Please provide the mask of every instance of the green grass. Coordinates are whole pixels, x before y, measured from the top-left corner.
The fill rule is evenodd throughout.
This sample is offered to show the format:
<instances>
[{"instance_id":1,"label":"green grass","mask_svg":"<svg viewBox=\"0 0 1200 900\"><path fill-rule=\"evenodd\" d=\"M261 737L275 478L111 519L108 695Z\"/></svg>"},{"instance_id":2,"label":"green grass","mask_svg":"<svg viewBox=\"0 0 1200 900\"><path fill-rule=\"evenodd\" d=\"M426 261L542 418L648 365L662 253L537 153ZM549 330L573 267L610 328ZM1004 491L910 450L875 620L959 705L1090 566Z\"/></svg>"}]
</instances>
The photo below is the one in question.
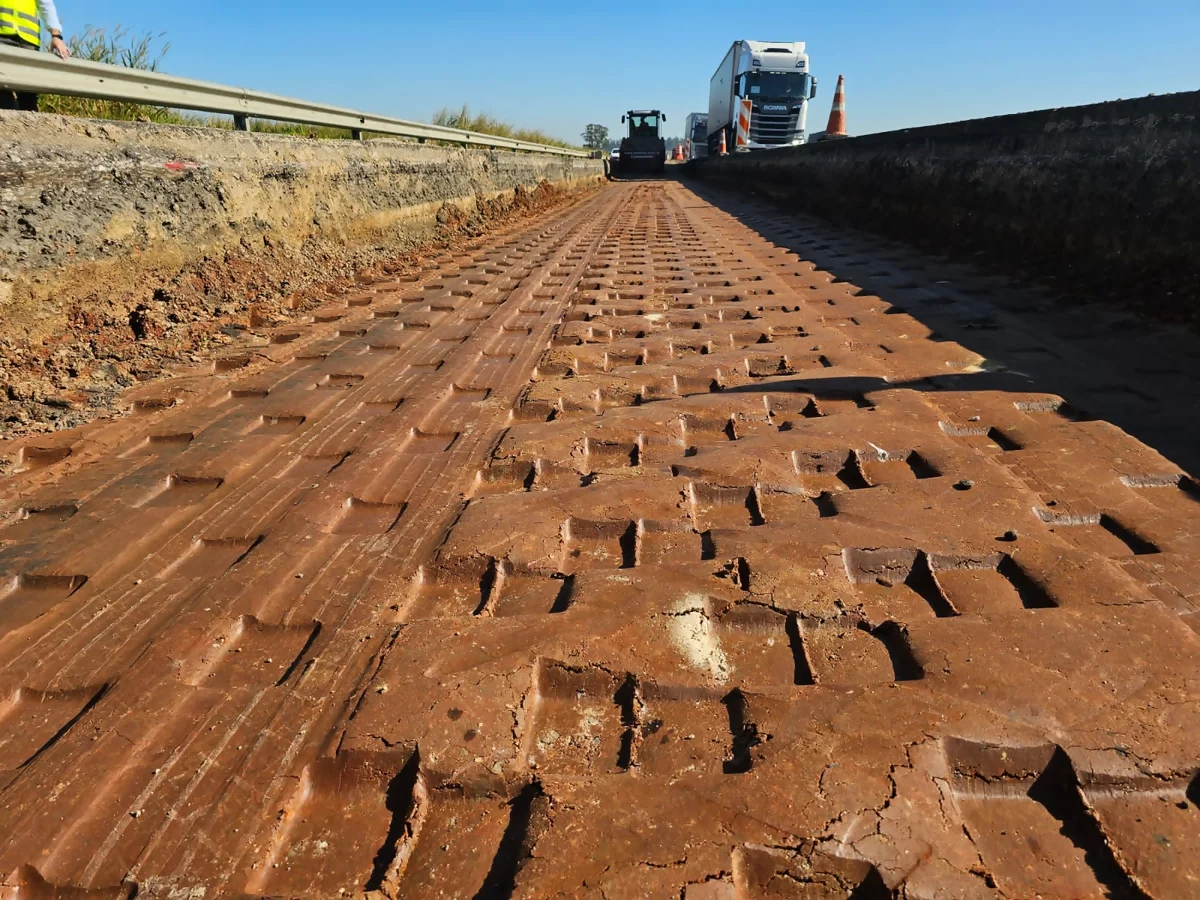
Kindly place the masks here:
<instances>
[{"instance_id":1,"label":"green grass","mask_svg":"<svg viewBox=\"0 0 1200 900\"><path fill-rule=\"evenodd\" d=\"M82 32L69 38L68 45L74 58L157 72L170 47L163 33L132 34L123 25L108 29L88 25ZM195 113L151 105L49 94L39 96L39 111L88 118L146 122L226 129L233 129L232 117ZM483 114L472 115L465 104L458 110L443 109L435 115L432 123L481 133L562 147L574 146L535 130L520 129ZM308 137L318 139L351 139L351 132L346 129L265 120L251 119L249 125L251 132Z\"/></svg>"},{"instance_id":2,"label":"green grass","mask_svg":"<svg viewBox=\"0 0 1200 900\"><path fill-rule=\"evenodd\" d=\"M83 32L70 36L68 43L72 56L81 59L156 72L169 49L169 43L161 43L164 34L148 33L133 37L125 27L118 26L110 30L87 25ZM184 124L184 116L177 111L149 105L49 94L39 96L39 111L91 118L145 121Z\"/></svg>"},{"instance_id":3,"label":"green grass","mask_svg":"<svg viewBox=\"0 0 1200 900\"><path fill-rule=\"evenodd\" d=\"M158 71L171 45L163 40L165 33L133 35L123 26L107 29L88 25L82 32L69 37L68 45L74 58L149 71ZM193 113L160 106L50 94L39 96L39 111L79 117L233 129L232 117ZM256 132L309 136L319 138L350 138L350 130L309 126L300 124L251 120L250 129Z\"/></svg>"},{"instance_id":4,"label":"green grass","mask_svg":"<svg viewBox=\"0 0 1200 900\"><path fill-rule=\"evenodd\" d=\"M250 119L248 123L251 132L305 137L317 139L342 139L349 140L352 136L350 130L338 128L268 120ZM232 118L183 113L183 124L233 130ZM369 136L370 132L364 132L364 136Z\"/></svg>"},{"instance_id":5,"label":"green grass","mask_svg":"<svg viewBox=\"0 0 1200 900\"><path fill-rule=\"evenodd\" d=\"M463 104L459 109L442 108L434 116L432 122L436 125L461 129L484 134L572 149L577 149L576 145L565 142L533 129L522 129L500 121L485 113L472 114L467 104Z\"/></svg>"}]
</instances>

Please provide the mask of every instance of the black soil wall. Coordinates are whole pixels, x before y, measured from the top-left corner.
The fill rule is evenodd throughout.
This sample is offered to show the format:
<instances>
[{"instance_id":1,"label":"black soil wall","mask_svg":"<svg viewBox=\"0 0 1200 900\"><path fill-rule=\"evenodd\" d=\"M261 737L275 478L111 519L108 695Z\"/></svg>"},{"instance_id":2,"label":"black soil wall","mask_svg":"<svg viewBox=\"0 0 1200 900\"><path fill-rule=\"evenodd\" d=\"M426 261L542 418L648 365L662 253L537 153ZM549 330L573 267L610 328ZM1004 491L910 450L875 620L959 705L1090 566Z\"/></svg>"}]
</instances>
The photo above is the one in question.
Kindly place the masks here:
<instances>
[{"instance_id":1,"label":"black soil wall","mask_svg":"<svg viewBox=\"0 0 1200 900\"><path fill-rule=\"evenodd\" d=\"M702 177L717 184L768 195L800 211L908 241L927 250L980 260L1015 274L1050 281L1066 297L1112 301L1155 318L1200 324L1200 95L1200 91L990 118L879 134L712 160L700 170Z\"/></svg>"}]
</instances>

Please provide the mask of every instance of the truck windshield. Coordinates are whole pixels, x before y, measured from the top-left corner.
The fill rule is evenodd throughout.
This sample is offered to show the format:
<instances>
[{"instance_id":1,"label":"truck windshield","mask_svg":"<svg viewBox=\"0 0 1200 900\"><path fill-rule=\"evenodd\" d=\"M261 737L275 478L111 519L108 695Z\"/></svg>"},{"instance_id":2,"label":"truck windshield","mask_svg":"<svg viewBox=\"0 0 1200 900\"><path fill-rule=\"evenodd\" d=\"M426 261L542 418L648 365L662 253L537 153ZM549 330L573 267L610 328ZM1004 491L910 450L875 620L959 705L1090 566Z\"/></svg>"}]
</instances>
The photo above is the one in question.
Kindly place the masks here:
<instances>
[{"instance_id":1,"label":"truck windshield","mask_svg":"<svg viewBox=\"0 0 1200 900\"><path fill-rule=\"evenodd\" d=\"M658 115L629 115L630 131L630 137L657 137L658 133Z\"/></svg>"},{"instance_id":2,"label":"truck windshield","mask_svg":"<svg viewBox=\"0 0 1200 900\"><path fill-rule=\"evenodd\" d=\"M741 78L739 96L773 100L805 99L809 96L812 77L808 73L758 71L744 74Z\"/></svg>"}]
</instances>

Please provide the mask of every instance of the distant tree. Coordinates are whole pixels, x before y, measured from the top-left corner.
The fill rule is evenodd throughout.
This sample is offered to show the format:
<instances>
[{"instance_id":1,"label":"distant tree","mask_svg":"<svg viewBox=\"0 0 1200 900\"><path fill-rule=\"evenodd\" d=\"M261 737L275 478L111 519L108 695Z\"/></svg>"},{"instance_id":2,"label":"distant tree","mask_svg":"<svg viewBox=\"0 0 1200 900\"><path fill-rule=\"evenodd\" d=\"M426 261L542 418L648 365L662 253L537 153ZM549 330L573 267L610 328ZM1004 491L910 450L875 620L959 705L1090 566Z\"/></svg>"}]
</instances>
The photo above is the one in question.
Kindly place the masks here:
<instances>
[{"instance_id":1,"label":"distant tree","mask_svg":"<svg viewBox=\"0 0 1200 900\"><path fill-rule=\"evenodd\" d=\"M596 124L588 124L585 131L582 135L584 146L591 149L603 149L608 146L608 128L602 125Z\"/></svg>"}]
</instances>

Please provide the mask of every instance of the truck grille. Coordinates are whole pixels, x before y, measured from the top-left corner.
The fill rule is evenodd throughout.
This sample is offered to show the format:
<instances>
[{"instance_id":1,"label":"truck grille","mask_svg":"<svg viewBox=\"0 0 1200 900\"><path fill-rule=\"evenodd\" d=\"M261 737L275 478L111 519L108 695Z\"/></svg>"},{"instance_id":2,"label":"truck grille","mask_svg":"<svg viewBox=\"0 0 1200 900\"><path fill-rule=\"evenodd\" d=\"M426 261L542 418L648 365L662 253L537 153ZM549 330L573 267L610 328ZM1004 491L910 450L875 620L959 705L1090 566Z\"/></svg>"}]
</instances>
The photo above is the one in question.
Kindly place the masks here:
<instances>
[{"instance_id":1,"label":"truck grille","mask_svg":"<svg viewBox=\"0 0 1200 900\"><path fill-rule=\"evenodd\" d=\"M791 143L797 124L798 112L766 112L759 110L754 110L751 116L750 139L752 143L768 145Z\"/></svg>"}]
</instances>

